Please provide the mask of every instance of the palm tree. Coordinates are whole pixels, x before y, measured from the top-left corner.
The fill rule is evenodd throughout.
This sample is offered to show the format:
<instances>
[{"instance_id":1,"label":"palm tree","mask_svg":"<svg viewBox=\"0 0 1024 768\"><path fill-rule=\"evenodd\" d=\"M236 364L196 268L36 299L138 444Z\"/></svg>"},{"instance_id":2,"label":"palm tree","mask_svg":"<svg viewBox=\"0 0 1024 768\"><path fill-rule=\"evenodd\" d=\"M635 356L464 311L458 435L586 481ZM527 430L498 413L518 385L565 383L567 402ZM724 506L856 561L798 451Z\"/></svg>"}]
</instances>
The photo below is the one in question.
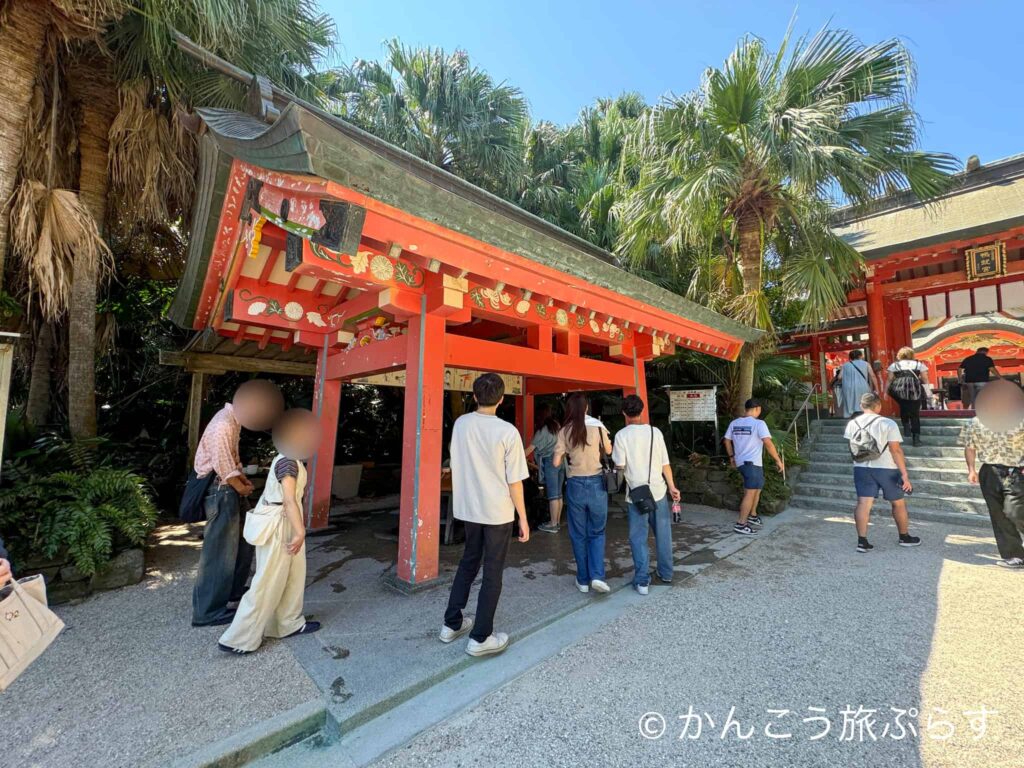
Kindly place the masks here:
<instances>
[{"instance_id":1,"label":"palm tree","mask_svg":"<svg viewBox=\"0 0 1024 768\"><path fill-rule=\"evenodd\" d=\"M527 118L527 105L519 89L493 80L485 71L473 66L463 50L448 54L441 49L404 47L398 40L388 41L385 64L360 60L333 73L333 78L326 90L336 101L336 109L362 128L438 166L497 194L507 189L521 172L523 127Z\"/></svg>"},{"instance_id":2,"label":"palm tree","mask_svg":"<svg viewBox=\"0 0 1024 768\"><path fill-rule=\"evenodd\" d=\"M918 117L913 108L914 68L910 55L897 39L865 46L847 31L827 29L791 44L788 32L778 52L770 52L759 38L743 38L721 68L709 70L697 92L667 99L644 120L632 146L641 176L620 207L622 252L638 264L649 260L652 243L664 246L664 253L717 253L724 257L735 285L735 297L727 307L736 318L771 331L771 321L764 292L766 270L776 265L789 294L805 299L809 321L844 302L846 284L860 266L858 253L831 233L828 222L834 197L862 203L891 188L908 188L924 200L944 190L959 164L951 155L918 150ZM740 402L751 393L755 350L747 347L740 358Z\"/></svg>"},{"instance_id":3,"label":"palm tree","mask_svg":"<svg viewBox=\"0 0 1024 768\"><path fill-rule=\"evenodd\" d=\"M36 80L39 75L49 32L66 41L98 34L104 21L114 10L116 0L0 0L0 67L4 74L0 92L4 106L0 113L0 287L3 283L3 267L8 244L8 225L7 205L15 190L25 144L25 130Z\"/></svg>"},{"instance_id":4,"label":"palm tree","mask_svg":"<svg viewBox=\"0 0 1024 768\"><path fill-rule=\"evenodd\" d=\"M246 89L201 67L176 48L175 31L182 31L208 49L310 99L318 94L309 76L334 43L334 23L307 0L227 0L213 4L197 0L0 0L0 62L10 58L15 76L3 85L7 103L30 102L43 58L65 70L70 99L78 106L76 176L83 210L108 237L137 244L161 240L171 228L181 230L189 209L193 169L193 138L184 130L182 116L196 106L242 106ZM68 406L70 430L76 438L95 435L96 295L104 274L99 263L76 252L68 308ZM3 169L23 167L23 184L40 183L38 163L29 168L23 147L28 106L19 113L9 110L0 119L0 191L17 176ZM58 46L37 43L52 27L67 41L92 34L92 41ZM44 412L42 393L50 389L46 382L33 382L35 413ZM33 379L48 366L33 366ZM6 225L6 216L0 230L0 253ZM100 34L105 38L103 47L94 44ZM163 234L149 238L150 227ZM2 141L9 134L18 141Z\"/></svg>"},{"instance_id":5,"label":"palm tree","mask_svg":"<svg viewBox=\"0 0 1024 768\"><path fill-rule=\"evenodd\" d=\"M112 55L110 62L91 57L80 66L77 79L81 108L81 196L100 227L106 225L113 206L120 207L115 220L138 233L150 227L187 217L194 171L192 137L183 129L181 116L197 106L241 106L247 94L234 83L199 67L176 47L174 34L178 30L212 51L305 97L316 96L307 78L334 42L334 23L305 0L235 0L212 5L194 0L166 0L155 2L126 2L125 13L110 26L105 38ZM87 437L96 434L95 384L97 271L76 268L70 312L68 404L70 430L75 437Z\"/></svg>"}]
</instances>

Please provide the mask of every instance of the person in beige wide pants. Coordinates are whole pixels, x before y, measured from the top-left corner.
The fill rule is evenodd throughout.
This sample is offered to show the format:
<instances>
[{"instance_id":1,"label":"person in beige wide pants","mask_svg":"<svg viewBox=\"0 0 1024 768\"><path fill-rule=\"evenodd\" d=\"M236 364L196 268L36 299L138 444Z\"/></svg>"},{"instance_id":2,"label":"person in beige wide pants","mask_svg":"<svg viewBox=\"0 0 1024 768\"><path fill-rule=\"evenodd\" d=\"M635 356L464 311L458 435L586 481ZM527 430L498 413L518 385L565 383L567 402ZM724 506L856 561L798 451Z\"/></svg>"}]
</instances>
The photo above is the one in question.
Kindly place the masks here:
<instances>
[{"instance_id":1,"label":"person in beige wide pants","mask_svg":"<svg viewBox=\"0 0 1024 768\"><path fill-rule=\"evenodd\" d=\"M271 464L266 486L256 507L247 516L244 532L245 539L255 546L256 571L249 590L244 594L230 626L219 639L220 650L238 655L250 653L260 647L264 637L282 638L315 632L320 628L319 622L307 621L303 615L303 601L306 571L304 522L300 511L307 482L307 472L303 462L315 452L319 435L316 419L309 411L293 409L282 416L274 431L274 442L279 452Z\"/></svg>"}]
</instances>

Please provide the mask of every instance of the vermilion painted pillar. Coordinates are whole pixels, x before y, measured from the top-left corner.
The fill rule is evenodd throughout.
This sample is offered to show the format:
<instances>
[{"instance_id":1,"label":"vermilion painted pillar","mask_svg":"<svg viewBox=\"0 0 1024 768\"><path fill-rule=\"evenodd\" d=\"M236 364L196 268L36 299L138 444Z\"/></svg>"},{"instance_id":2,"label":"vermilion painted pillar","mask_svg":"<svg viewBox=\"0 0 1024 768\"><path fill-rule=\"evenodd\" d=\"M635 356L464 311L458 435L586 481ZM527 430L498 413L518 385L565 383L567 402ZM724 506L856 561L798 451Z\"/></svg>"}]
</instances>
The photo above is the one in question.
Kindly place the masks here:
<instances>
[{"instance_id":1,"label":"vermilion painted pillar","mask_svg":"<svg viewBox=\"0 0 1024 768\"><path fill-rule=\"evenodd\" d=\"M534 416L535 412L534 395L525 393L526 382L524 377L524 393L520 396L516 398L516 424L523 438L524 445L528 445L533 436Z\"/></svg>"},{"instance_id":2,"label":"vermilion painted pillar","mask_svg":"<svg viewBox=\"0 0 1024 768\"><path fill-rule=\"evenodd\" d=\"M636 394L643 400L645 406L642 421L647 424L649 417L649 404L648 400L646 379L645 362L642 358L637 357L634 349L634 357L633 361L634 373L634 387L630 388L624 388L623 395Z\"/></svg>"},{"instance_id":3,"label":"vermilion painted pillar","mask_svg":"<svg viewBox=\"0 0 1024 768\"><path fill-rule=\"evenodd\" d=\"M885 314L885 304L881 286L875 284L873 280L869 280L866 287L870 362L877 360L882 361L883 371L892 361L892 356L888 347L887 326Z\"/></svg>"},{"instance_id":4,"label":"vermilion painted pillar","mask_svg":"<svg viewBox=\"0 0 1024 768\"><path fill-rule=\"evenodd\" d=\"M823 359L821 347L821 337L816 334L811 336L810 341L810 368L811 382L812 386L817 385L822 392L827 391L827 382L825 381Z\"/></svg>"},{"instance_id":5,"label":"vermilion painted pillar","mask_svg":"<svg viewBox=\"0 0 1024 768\"><path fill-rule=\"evenodd\" d=\"M339 409L342 381L327 378L326 369L328 354L327 338L325 335L324 346L319 350L314 389L313 412L318 416L322 432L319 448L309 463L309 473L312 478L312 493L307 493L306 508L306 529L315 530L327 527L331 503L331 496L335 451L339 418Z\"/></svg>"},{"instance_id":6,"label":"vermilion painted pillar","mask_svg":"<svg viewBox=\"0 0 1024 768\"><path fill-rule=\"evenodd\" d=\"M443 401L444 391L445 318L426 313L426 297L422 297L420 314L410 318L407 335L408 355L405 394L399 542L397 577L399 584L406 587L417 587L438 577L438 564Z\"/></svg>"}]
</instances>

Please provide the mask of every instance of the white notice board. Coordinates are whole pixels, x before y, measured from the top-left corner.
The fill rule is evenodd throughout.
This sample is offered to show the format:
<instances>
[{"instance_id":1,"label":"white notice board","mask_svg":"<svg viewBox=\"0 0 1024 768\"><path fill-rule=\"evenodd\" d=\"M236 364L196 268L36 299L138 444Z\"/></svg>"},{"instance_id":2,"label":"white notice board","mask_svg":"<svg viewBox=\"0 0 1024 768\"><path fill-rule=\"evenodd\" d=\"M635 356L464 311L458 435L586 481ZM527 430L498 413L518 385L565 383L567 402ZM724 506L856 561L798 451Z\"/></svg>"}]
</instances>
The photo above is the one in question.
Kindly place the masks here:
<instances>
[{"instance_id":1,"label":"white notice board","mask_svg":"<svg viewBox=\"0 0 1024 768\"><path fill-rule=\"evenodd\" d=\"M717 387L697 389L674 389L669 391L670 409L670 420L686 422L709 421L717 421L716 393Z\"/></svg>"}]
</instances>

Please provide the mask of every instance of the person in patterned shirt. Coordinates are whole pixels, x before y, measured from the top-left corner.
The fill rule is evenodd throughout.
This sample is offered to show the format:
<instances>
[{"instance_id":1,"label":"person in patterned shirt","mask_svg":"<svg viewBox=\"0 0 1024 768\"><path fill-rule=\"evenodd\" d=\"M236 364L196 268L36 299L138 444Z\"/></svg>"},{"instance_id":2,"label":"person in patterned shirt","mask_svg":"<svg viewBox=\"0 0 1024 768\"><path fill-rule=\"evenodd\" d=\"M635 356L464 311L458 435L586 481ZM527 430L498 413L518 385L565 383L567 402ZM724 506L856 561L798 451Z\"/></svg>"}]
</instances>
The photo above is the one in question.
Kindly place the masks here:
<instances>
[{"instance_id":1,"label":"person in patterned shirt","mask_svg":"<svg viewBox=\"0 0 1024 768\"><path fill-rule=\"evenodd\" d=\"M193 626L215 626L231 623L234 613L227 604L241 599L251 570L254 550L241 536L244 520L239 498L250 496L254 485L243 475L239 451L239 440L242 427L256 432L269 429L281 415L284 403L281 391L271 381L255 379L238 386L231 403L226 404L209 422L198 444L194 464L195 474L201 478L215 473L204 501L206 521L198 570L193 592Z\"/></svg>"},{"instance_id":2,"label":"person in patterned shirt","mask_svg":"<svg viewBox=\"0 0 1024 768\"><path fill-rule=\"evenodd\" d=\"M969 482L979 484L987 505L1002 567L1024 570L1024 392L1012 381L1000 380L988 384L976 396L977 416L962 428L959 442L964 448Z\"/></svg>"}]
</instances>

